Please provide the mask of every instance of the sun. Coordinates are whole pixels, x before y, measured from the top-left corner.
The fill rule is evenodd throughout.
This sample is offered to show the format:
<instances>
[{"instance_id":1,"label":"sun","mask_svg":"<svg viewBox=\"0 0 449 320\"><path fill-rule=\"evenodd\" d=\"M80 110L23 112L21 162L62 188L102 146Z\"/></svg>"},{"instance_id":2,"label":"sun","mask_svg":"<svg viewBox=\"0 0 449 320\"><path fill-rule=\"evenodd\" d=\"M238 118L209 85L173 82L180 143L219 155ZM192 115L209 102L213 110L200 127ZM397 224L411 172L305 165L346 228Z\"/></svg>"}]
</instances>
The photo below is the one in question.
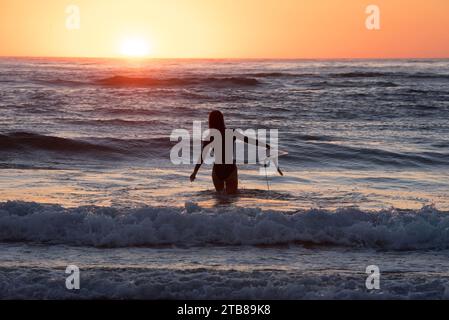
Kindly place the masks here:
<instances>
[{"instance_id":1,"label":"sun","mask_svg":"<svg viewBox=\"0 0 449 320\"><path fill-rule=\"evenodd\" d=\"M127 38L123 40L120 46L120 52L123 56L132 57L145 57L150 55L151 53L151 48L150 44L146 39L138 37L135 37L131 38Z\"/></svg>"}]
</instances>

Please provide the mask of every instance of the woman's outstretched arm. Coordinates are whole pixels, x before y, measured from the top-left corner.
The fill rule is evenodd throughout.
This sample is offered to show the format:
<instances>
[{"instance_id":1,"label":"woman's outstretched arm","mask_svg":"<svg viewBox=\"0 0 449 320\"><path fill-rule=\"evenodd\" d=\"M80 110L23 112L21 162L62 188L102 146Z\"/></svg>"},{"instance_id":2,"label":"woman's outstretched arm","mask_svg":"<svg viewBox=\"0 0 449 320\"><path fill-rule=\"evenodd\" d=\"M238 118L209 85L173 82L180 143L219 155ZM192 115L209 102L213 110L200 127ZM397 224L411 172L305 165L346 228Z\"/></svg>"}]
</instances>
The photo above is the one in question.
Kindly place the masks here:
<instances>
[{"instance_id":1,"label":"woman's outstretched arm","mask_svg":"<svg viewBox=\"0 0 449 320\"><path fill-rule=\"evenodd\" d=\"M264 148L269 149L271 148L270 145L264 142L252 137L245 135L238 130L234 130L234 136L238 139L246 143L251 144L257 146L266 147Z\"/></svg>"},{"instance_id":2,"label":"woman's outstretched arm","mask_svg":"<svg viewBox=\"0 0 449 320\"><path fill-rule=\"evenodd\" d=\"M234 132L234 136L238 139L246 143L258 146L264 147L269 150L272 149L270 145L264 142L254 138L247 136L243 134L240 131L236 130ZM272 159L277 169L278 173L282 176L284 175L278 164L277 159ZM266 163L265 166L267 166Z\"/></svg>"},{"instance_id":3,"label":"woman's outstretched arm","mask_svg":"<svg viewBox=\"0 0 449 320\"><path fill-rule=\"evenodd\" d=\"M204 161L203 160L203 153L205 149L209 146L212 141L209 141L203 144L203 145L201 154L198 160L196 165L195 166L194 170L190 177L190 181L193 182L196 178L197 173L199 170Z\"/></svg>"}]
</instances>

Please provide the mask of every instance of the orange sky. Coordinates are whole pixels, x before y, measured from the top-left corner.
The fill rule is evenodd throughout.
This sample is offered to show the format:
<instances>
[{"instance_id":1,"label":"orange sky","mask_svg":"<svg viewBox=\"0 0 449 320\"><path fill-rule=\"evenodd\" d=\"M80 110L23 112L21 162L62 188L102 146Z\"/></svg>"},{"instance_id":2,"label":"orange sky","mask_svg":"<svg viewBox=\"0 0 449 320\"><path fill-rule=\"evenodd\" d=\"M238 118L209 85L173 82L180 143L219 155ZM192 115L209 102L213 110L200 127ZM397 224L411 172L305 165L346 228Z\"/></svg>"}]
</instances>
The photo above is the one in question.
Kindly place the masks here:
<instances>
[{"instance_id":1,"label":"orange sky","mask_svg":"<svg viewBox=\"0 0 449 320\"><path fill-rule=\"evenodd\" d=\"M153 57L177 58L352 58L449 57L449 0L245 0L0 0L0 56L64 56L107 57L120 56L120 43L131 37L139 37L150 43ZM365 26L365 8L372 3L381 8L381 31L368 31ZM79 30L68 30L65 25L67 17L65 10L69 4L78 5L81 11L81 25Z\"/></svg>"}]
</instances>

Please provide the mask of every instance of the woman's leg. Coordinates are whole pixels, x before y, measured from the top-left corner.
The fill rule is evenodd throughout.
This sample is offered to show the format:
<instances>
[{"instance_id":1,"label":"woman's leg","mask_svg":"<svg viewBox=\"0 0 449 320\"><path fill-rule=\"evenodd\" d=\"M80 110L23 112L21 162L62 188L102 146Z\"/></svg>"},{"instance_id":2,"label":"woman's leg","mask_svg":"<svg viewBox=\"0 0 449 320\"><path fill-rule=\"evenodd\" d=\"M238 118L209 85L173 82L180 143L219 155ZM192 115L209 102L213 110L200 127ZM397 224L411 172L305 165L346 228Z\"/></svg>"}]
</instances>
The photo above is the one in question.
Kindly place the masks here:
<instances>
[{"instance_id":1,"label":"woman's leg","mask_svg":"<svg viewBox=\"0 0 449 320\"><path fill-rule=\"evenodd\" d=\"M214 169L212 172L212 177L213 183L217 192L221 192L223 191L225 186L225 182L216 175Z\"/></svg>"},{"instance_id":2,"label":"woman's leg","mask_svg":"<svg viewBox=\"0 0 449 320\"><path fill-rule=\"evenodd\" d=\"M226 193L229 194L236 194L238 190L238 172L237 167L232 174L226 179Z\"/></svg>"}]
</instances>

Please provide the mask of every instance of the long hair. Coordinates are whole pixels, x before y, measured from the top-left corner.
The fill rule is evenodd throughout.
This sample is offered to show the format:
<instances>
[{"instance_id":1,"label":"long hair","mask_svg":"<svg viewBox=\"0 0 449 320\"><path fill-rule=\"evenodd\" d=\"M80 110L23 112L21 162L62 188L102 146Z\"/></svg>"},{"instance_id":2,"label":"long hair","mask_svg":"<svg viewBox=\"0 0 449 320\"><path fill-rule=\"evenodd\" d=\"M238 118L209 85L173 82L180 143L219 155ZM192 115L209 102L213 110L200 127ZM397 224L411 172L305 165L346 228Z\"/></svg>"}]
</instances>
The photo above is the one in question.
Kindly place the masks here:
<instances>
[{"instance_id":1,"label":"long hair","mask_svg":"<svg viewBox=\"0 0 449 320\"><path fill-rule=\"evenodd\" d=\"M223 114L219 111L217 110L213 110L215 111L210 112L209 117L209 128L219 130L223 135L224 133L226 128Z\"/></svg>"}]
</instances>

